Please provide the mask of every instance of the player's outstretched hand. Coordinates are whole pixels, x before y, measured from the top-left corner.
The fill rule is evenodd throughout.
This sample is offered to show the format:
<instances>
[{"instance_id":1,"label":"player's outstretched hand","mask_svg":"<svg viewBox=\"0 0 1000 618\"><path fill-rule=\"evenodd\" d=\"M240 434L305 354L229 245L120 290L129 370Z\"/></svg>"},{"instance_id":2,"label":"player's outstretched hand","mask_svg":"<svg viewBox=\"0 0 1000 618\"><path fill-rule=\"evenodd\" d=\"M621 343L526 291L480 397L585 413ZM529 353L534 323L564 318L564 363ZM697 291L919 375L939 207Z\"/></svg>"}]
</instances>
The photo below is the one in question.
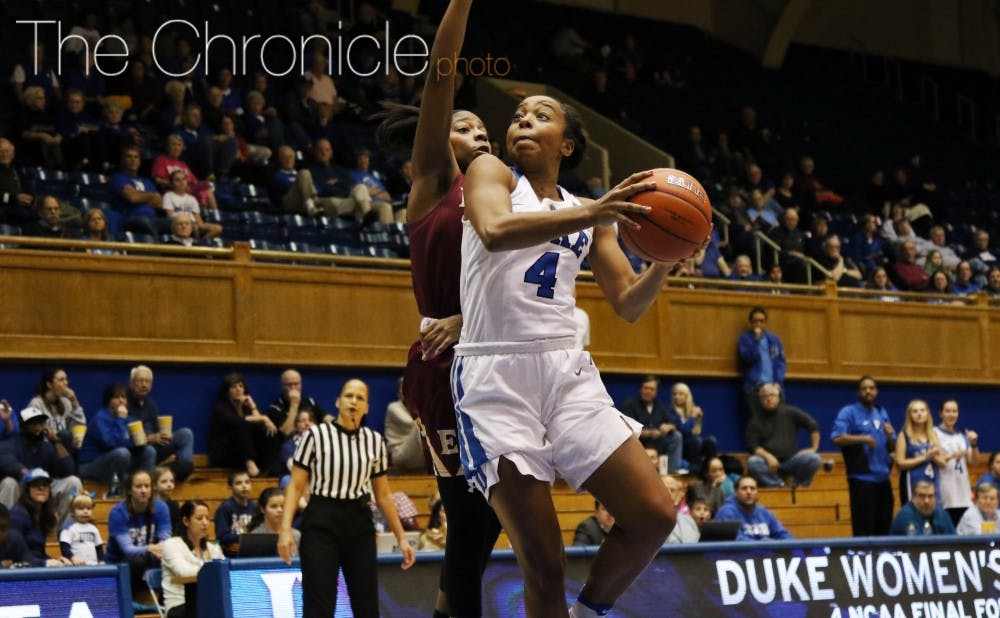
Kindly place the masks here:
<instances>
[{"instance_id":1,"label":"player's outstretched hand","mask_svg":"<svg viewBox=\"0 0 1000 618\"><path fill-rule=\"evenodd\" d=\"M635 229L639 229L640 225L628 216L627 213L645 214L651 212L651 208L630 202L628 198L635 194L654 189L657 183L646 180L654 173L651 169L633 174L617 185L600 198L590 203L588 207L592 209L595 224L607 226L616 223Z\"/></svg>"}]
</instances>

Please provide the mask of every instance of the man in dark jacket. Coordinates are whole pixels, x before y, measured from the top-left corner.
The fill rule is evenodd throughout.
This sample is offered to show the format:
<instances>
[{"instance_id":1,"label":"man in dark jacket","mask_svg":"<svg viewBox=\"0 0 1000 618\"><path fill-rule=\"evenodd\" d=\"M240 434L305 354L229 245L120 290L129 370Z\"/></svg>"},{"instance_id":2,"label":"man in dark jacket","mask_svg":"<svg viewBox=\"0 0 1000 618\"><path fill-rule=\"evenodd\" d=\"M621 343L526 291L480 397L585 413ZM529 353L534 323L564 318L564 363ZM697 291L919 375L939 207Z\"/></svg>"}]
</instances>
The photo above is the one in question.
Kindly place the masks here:
<instances>
[{"instance_id":1,"label":"man in dark jacket","mask_svg":"<svg viewBox=\"0 0 1000 618\"><path fill-rule=\"evenodd\" d=\"M19 499L21 491L21 480L30 469L43 468L52 478L51 493L60 521L68 513L69 505L73 495L82 491L81 479L74 475L75 464L72 456L56 434L47 424L47 414L35 408L26 408L20 412L20 434L0 443L0 504L10 507Z\"/></svg>"},{"instance_id":2,"label":"man in dark jacket","mask_svg":"<svg viewBox=\"0 0 1000 618\"><path fill-rule=\"evenodd\" d=\"M822 460L817 452L820 440L819 427L815 419L797 407L781 403L780 388L775 384L766 384L760 388L760 406L748 424L746 435L747 448L751 454L747 463L749 473L764 487L784 486L783 477L794 477L796 485L809 486ZM807 431L810 437L810 447L799 449L797 445L797 432L800 428Z\"/></svg>"},{"instance_id":3,"label":"man in dark jacket","mask_svg":"<svg viewBox=\"0 0 1000 618\"><path fill-rule=\"evenodd\" d=\"M595 514L580 522L577 527L574 535L573 546L601 545L614 525L615 521L614 517L599 501L595 500Z\"/></svg>"},{"instance_id":4,"label":"man in dark jacket","mask_svg":"<svg viewBox=\"0 0 1000 618\"><path fill-rule=\"evenodd\" d=\"M650 374L643 379L638 396L628 400L621 406L620 411L640 423L642 428L639 438L644 448L657 450L658 455L668 455L668 473L673 474L686 474L688 470L682 469L682 459L683 437L679 429L681 423L676 414L656 399L660 379Z\"/></svg>"}]
</instances>

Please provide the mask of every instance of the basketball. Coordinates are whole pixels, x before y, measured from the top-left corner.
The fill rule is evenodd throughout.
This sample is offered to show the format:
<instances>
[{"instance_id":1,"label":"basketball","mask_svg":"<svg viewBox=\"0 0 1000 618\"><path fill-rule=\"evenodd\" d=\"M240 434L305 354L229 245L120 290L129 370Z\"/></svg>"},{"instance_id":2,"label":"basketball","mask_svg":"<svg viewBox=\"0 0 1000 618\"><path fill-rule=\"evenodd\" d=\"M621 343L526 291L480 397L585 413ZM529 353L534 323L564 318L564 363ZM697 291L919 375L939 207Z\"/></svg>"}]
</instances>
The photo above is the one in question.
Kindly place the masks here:
<instances>
[{"instance_id":1,"label":"basketball","mask_svg":"<svg viewBox=\"0 0 1000 618\"><path fill-rule=\"evenodd\" d=\"M690 257L711 231L712 209L706 192L698 180L685 172L669 168L655 169L651 178L644 181L655 181L656 188L632 195L629 201L652 208L648 214L628 213L628 216L641 225L638 230L619 225L621 236L626 246L641 259L657 262L671 262Z\"/></svg>"}]
</instances>

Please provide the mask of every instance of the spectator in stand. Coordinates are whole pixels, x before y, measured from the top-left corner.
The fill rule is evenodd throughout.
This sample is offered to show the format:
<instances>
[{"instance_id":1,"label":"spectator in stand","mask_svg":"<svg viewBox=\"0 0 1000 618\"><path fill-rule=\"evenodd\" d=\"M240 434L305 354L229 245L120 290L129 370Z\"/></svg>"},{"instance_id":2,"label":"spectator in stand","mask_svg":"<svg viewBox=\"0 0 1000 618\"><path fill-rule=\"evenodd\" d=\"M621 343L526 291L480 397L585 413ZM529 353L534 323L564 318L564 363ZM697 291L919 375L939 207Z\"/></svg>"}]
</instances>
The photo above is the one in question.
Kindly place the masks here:
<instances>
[{"instance_id":1,"label":"spectator in stand","mask_svg":"<svg viewBox=\"0 0 1000 618\"><path fill-rule=\"evenodd\" d=\"M30 222L35 218L34 199L32 195L24 190L18 171L14 164L15 148L14 143L5 138L0 138L0 223L12 225L20 225Z\"/></svg>"},{"instance_id":2,"label":"spectator in stand","mask_svg":"<svg viewBox=\"0 0 1000 618\"><path fill-rule=\"evenodd\" d=\"M615 523L614 517L604 506L601 502L595 499L595 514L580 522L576 528L573 541L573 546L594 546L601 545L603 541L611 531Z\"/></svg>"},{"instance_id":3,"label":"spectator in stand","mask_svg":"<svg viewBox=\"0 0 1000 618\"><path fill-rule=\"evenodd\" d=\"M768 235L780 248L779 263L782 267L785 280L791 283L807 283L807 266L805 260L805 236L799 227L799 212L794 208L790 208L783 211L782 224L771 230Z\"/></svg>"},{"instance_id":4,"label":"spectator in stand","mask_svg":"<svg viewBox=\"0 0 1000 618\"><path fill-rule=\"evenodd\" d=\"M212 131L203 125L201 107L196 104L189 104L184 108L182 124L172 132L184 140L183 160L199 175L211 180L216 176L227 177L237 154L238 144L234 139L213 135Z\"/></svg>"},{"instance_id":5,"label":"spectator in stand","mask_svg":"<svg viewBox=\"0 0 1000 618\"><path fill-rule=\"evenodd\" d=\"M57 132L54 116L46 109L46 96L41 87L31 86L25 90L16 125L20 130L20 141L19 145L26 163L36 165L43 165L50 168L62 168L64 163L61 147L62 136Z\"/></svg>"},{"instance_id":6,"label":"spectator in stand","mask_svg":"<svg viewBox=\"0 0 1000 618\"><path fill-rule=\"evenodd\" d=\"M1000 510L998 510L998 490L996 485L985 483L974 488L975 503L964 510L956 527L956 534L961 535L996 535L1000 521Z\"/></svg>"},{"instance_id":7,"label":"spectator in stand","mask_svg":"<svg viewBox=\"0 0 1000 618\"><path fill-rule=\"evenodd\" d=\"M131 145L123 150L120 171L110 178L113 208L126 215L126 228L137 232L154 235L165 232L169 226L169 220L158 217L162 211L162 198L152 180L138 174L141 163L140 149Z\"/></svg>"},{"instance_id":8,"label":"spectator in stand","mask_svg":"<svg viewBox=\"0 0 1000 618\"><path fill-rule=\"evenodd\" d=\"M893 274L900 289L907 291L920 291L926 289L930 283L930 277L921 266L916 263L917 249L915 244L908 240L901 244L897 261L892 265Z\"/></svg>"},{"instance_id":9,"label":"spectator in stand","mask_svg":"<svg viewBox=\"0 0 1000 618\"><path fill-rule=\"evenodd\" d=\"M0 445L4 441L16 435L18 427L17 418L13 413L12 409L9 403L6 399L0 399Z\"/></svg>"},{"instance_id":10,"label":"spectator in stand","mask_svg":"<svg viewBox=\"0 0 1000 618\"><path fill-rule=\"evenodd\" d=\"M261 158L270 159L270 154L285 144L285 132L284 125L279 117L266 115L265 110L266 101L262 93L255 91L250 91L246 97L246 113L242 116L247 142L256 146L268 149L267 155Z\"/></svg>"},{"instance_id":11,"label":"spectator in stand","mask_svg":"<svg viewBox=\"0 0 1000 618\"><path fill-rule=\"evenodd\" d=\"M951 278L944 270L935 270L931 275L931 282L926 291L933 294L944 295L954 295L954 289L952 285ZM954 304L961 305L963 301L955 300L954 301L940 298L927 299L927 303L938 304Z\"/></svg>"},{"instance_id":12,"label":"spectator in stand","mask_svg":"<svg viewBox=\"0 0 1000 618\"><path fill-rule=\"evenodd\" d=\"M314 145L315 162L309 168L316 192L322 199L315 204L322 209L321 214L332 217L352 214L358 222L367 222L372 216L379 222L388 224L393 222L392 206L389 202L373 198L366 185L355 181L348 170L334 163L332 145L328 139L318 139Z\"/></svg>"},{"instance_id":13,"label":"spectator in stand","mask_svg":"<svg viewBox=\"0 0 1000 618\"><path fill-rule=\"evenodd\" d=\"M907 405L906 419L895 446L895 462L900 470L899 495L901 504L908 502L917 483L925 480L931 483L939 495L939 472L947 463L926 402L915 398Z\"/></svg>"},{"instance_id":14,"label":"spectator in stand","mask_svg":"<svg viewBox=\"0 0 1000 618\"><path fill-rule=\"evenodd\" d=\"M247 525L248 534L279 534L284 510L284 502L285 498L283 490L278 487L267 487L262 491L257 502L257 511ZM301 532L293 527L291 530L296 549L300 548Z\"/></svg>"},{"instance_id":15,"label":"spectator in stand","mask_svg":"<svg viewBox=\"0 0 1000 618\"><path fill-rule=\"evenodd\" d=\"M159 112L158 128L163 135L169 134L181 128L183 123L187 94L183 82L175 79L167 82L164 86L165 102L158 106Z\"/></svg>"},{"instance_id":16,"label":"spectator in stand","mask_svg":"<svg viewBox=\"0 0 1000 618\"><path fill-rule=\"evenodd\" d=\"M17 566L35 566L39 567L46 566L46 562L35 559L30 549L19 532L10 529L10 513L7 507L0 503L0 569L5 569ZM61 560L58 565L53 562L53 566L62 566Z\"/></svg>"},{"instance_id":17,"label":"spectator in stand","mask_svg":"<svg viewBox=\"0 0 1000 618\"><path fill-rule=\"evenodd\" d=\"M209 542L211 520L208 506L203 500L189 500L180 509L180 524L173 532L173 536L162 543L162 575L163 602L169 618L184 617L195 613L189 605L194 605L193 600L186 599L186 585L174 582L176 578L187 578L196 576L205 562L224 559L223 554L217 542Z\"/></svg>"},{"instance_id":18,"label":"spectator in stand","mask_svg":"<svg viewBox=\"0 0 1000 618\"><path fill-rule=\"evenodd\" d=\"M940 252L942 259L942 266L949 274L953 272L960 261L960 259L952 248L947 245L945 229L939 225L932 226L929 233L930 243L929 250L936 250ZM922 264L922 259L917 261Z\"/></svg>"},{"instance_id":19,"label":"spectator in stand","mask_svg":"<svg viewBox=\"0 0 1000 618\"><path fill-rule=\"evenodd\" d=\"M0 443L0 503L11 508L20 496L22 479L33 469L44 469L51 478L53 502L61 520L67 513L72 495L83 490L79 477L74 476L75 466L72 455L50 426L45 412L35 407L27 407L19 413L19 433Z\"/></svg>"},{"instance_id":20,"label":"spectator in stand","mask_svg":"<svg viewBox=\"0 0 1000 618\"><path fill-rule=\"evenodd\" d=\"M279 453L283 439L274 422L266 415L261 413L249 392L244 378L239 373L230 373L222 379L212 411L209 439L209 452L213 466L245 469L252 478L266 471Z\"/></svg>"},{"instance_id":21,"label":"spectator in stand","mask_svg":"<svg viewBox=\"0 0 1000 618\"><path fill-rule=\"evenodd\" d=\"M743 153L736 149L731 147L728 133L720 132L717 137L715 146L710 157L713 162L713 177L722 182L734 182L740 178L745 164Z\"/></svg>"},{"instance_id":22,"label":"spectator in stand","mask_svg":"<svg viewBox=\"0 0 1000 618\"><path fill-rule=\"evenodd\" d=\"M316 424L311 413L305 410L300 410L297 414L293 432L284 442L278 459L278 463L280 468L280 479L279 484L282 488L286 487L291 478L290 474L292 467L292 457L299 443L304 435L310 428Z\"/></svg>"},{"instance_id":23,"label":"spectator in stand","mask_svg":"<svg viewBox=\"0 0 1000 618\"><path fill-rule=\"evenodd\" d=\"M251 486L251 478L246 470L234 470L229 473L227 480L231 491L231 497L220 504L214 516L216 537L226 556L232 557L237 555L239 539L240 535L249 532L249 524L258 510L256 501L250 498Z\"/></svg>"},{"instance_id":24,"label":"spectator in stand","mask_svg":"<svg viewBox=\"0 0 1000 618\"><path fill-rule=\"evenodd\" d=\"M897 536L955 535L956 531L955 527L947 513L938 505L934 483L928 480L921 480L916 483L913 489L913 498L902 506L899 512L891 522L890 535Z\"/></svg>"},{"instance_id":25,"label":"spectator in stand","mask_svg":"<svg viewBox=\"0 0 1000 618\"><path fill-rule=\"evenodd\" d=\"M748 210L748 214L752 219L757 227L762 230L769 230L778 225L783 214L783 210L780 206L773 198L765 197L765 193L756 188L751 190L750 195L750 200L751 204Z\"/></svg>"},{"instance_id":26,"label":"spectator in stand","mask_svg":"<svg viewBox=\"0 0 1000 618\"><path fill-rule=\"evenodd\" d=\"M206 239L218 237L222 232L222 225L215 223L208 223L202 218L199 203L195 196L189 193L189 180L187 172L182 170L176 170L170 174L170 190L163 195L163 210L171 219L182 216L193 222L197 237Z\"/></svg>"},{"instance_id":27,"label":"spectator in stand","mask_svg":"<svg viewBox=\"0 0 1000 618\"><path fill-rule=\"evenodd\" d=\"M843 407L836 417L831 434L832 442L842 448L848 479L853 537L887 535L892 522L893 498L889 474L892 463L888 452L894 448L895 431L890 422L885 408L876 403L878 392L876 381L869 376L863 376L858 383L858 402Z\"/></svg>"},{"instance_id":28,"label":"spectator in stand","mask_svg":"<svg viewBox=\"0 0 1000 618\"><path fill-rule=\"evenodd\" d=\"M62 368L50 368L44 370L35 388L35 395L27 406L42 411L47 417L47 424L49 428L64 444L71 445L74 450L79 449L80 445L80 440L74 438L73 428L79 425L86 426L87 422L86 415L77 398L75 393L69 386L68 376Z\"/></svg>"},{"instance_id":29,"label":"spectator in stand","mask_svg":"<svg viewBox=\"0 0 1000 618\"><path fill-rule=\"evenodd\" d=\"M299 432L297 428L299 412L309 412L313 424L332 421L333 417L324 411L315 398L303 395L302 380L300 373L293 369L287 369L280 377L281 396L266 409L265 413L279 429L283 436L287 437Z\"/></svg>"},{"instance_id":30,"label":"spectator in stand","mask_svg":"<svg viewBox=\"0 0 1000 618\"><path fill-rule=\"evenodd\" d=\"M672 386L672 409L680 421L679 429L683 436L683 457L688 463L692 473L700 474L701 463L704 459L714 457L717 452L717 441L715 436L703 434L702 428L704 414L700 406L695 404L690 388L684 383L678 382Z\"/></svg>"},{"instance_id":31,"label":"spectator in stand","mask_svg":"<svg viewBox=\"0 0 1000 618\"><path fill-rule=\"evenodd\" d=\"M743 153L751 160L762 150L761 128L758 124L758 114L756 109L749 105L745 105L740 110L736 126L731 129L733 147Z\"/></svg>"},{"instance_id":32,"label":"spectator in stand","mask_svg":"<svg viewBox=\"0 0 1000 618\"><path fill-rule=\"evenodd\" d=\"M314 132L317 116L317 103L308 96L313 83L306 75L295 79L294 86L284 97L282 115L286 123L288 144L293 150L306 151L312 147L312 141L310 135Z\"/></svg>"},{"instance_id":33,"label":"spectator in stand","mask_svg":"<svg viewBox=\"0 0 1000 618\"><path fill-rule=\"evenodd\" d=\"M994 451L990 456L988 460L988 470L977 480L976 484L977 486L984 483L989 483L1000 487L1000 451Z\"/></svg>"},{"instance_id":34,"label":"spectator in stand","mask_svg":"<svg viewBox=\"0 0 1000 618\"><path fill-rule=\"evenodd\" d=\"M55 100L61 98L60 85L57 76L57 71L48 67L46 61L45 47L43 43L35 42L29 47L28 54L30 60L15 65L10 80L15 97L21 99L28 89L32 87L41 88L44 95L48 98Z\"/></svg>"},{"instance_id":35,"label":"spectator in stand","mask_svg":"<svg viewBox=\"0 0 1000 618\"><path fill-rule=\"evenodd\" d=\"M810 156L803 156L799 162L799 171L795 183L798 200L803 210L805 215L811 215L818 208L833 208L843 203L843 198L826 187L815 174L815 160Z\"/></svg>"},{"instance_id":36,"label":"spectator in stand","mask_svg":"<svg viewBox=\"0 0 1000 618\"><path fill-rule=\"evenodd\" d=\"M385 427L385 436L391 464L402 469L422 469L425 465L420 427L408 410L403 399L403 376L397 380L397 399L389 404L386 414Z\"/></svg>"},{"instance_id":37,"label":"spectator in stand","mask_svg":"<svg viewBox=\"0 0 1000 618\"><path fill-rule=\"evenodd\" d=\"M430 513L427 527L419 537L418 546L418 551L442 551L446 550L447 538L447 515L440 494L436 493L430 499Z\"/></svg>"},{"instance_id":38,"label":"spectator in stand","mask_svg":"<svg viewBox=\"0 0 1000 618\"><path fill-rule=\"evenodd\" d=\"M682 167L702 182L707 182L713 180L712 167L714 160L703 143L702 131L700 125L691 125L688 129L687 138L681 146L678 153L678 161Z\"/></svg>"},{"instance_id":39,"label":"spectator in stand","mask_svg":"<svg viewBox=\"0 0 1000 618\"><path fill-rule=\"evenodd\" d=\"M175 133L166 137L166 151L154 160L151 171L153 181L159 190L165 191L171 188L171 174L178 171L185 172L188 182L188 190L196 199L200 207L214 210L218 208L214 190L214 185L210 182L199 180L189 166L181 159L185 146L183 138Z\"/></svg>"},{"instance_id":40,"label":"spectator in stand","mask_svg":"<svg viewBox=\"0 0 1000 618\"><path fill-rule=\"evenodd\" d=\"M309 71L304 75L312 82L307 96L318 104L323 103L334 105L338 97L337 87L329 74L331 66L324 54L319 51L314 51L310 63Z\"/></svg>"},{"instance_id":41,"label":"spectator in stand","mask_svg":"<svg viewBox=\"0 0 1000 618\"><path fill-rule=\"evenodd\" d=\"M973 237L973 247L968 250L964 257L968 261L973 270L975 283L984 288L987 282L987 276L991 268L997 267L1000 263L996 251L990 247L990 234L985 230L978 230ZM2 162L2 150L0 150L0 165Z\"/></svg>"},{"instance_id":42,"label":"spectator in stand","mask_svg":"<svg viewBox=\"0 0 1000 618\"><path fill-rule=\"evenodd\" d=\"M113 384L105 389L102 399L103 407L92 418L79 453L79 475L84 478L96 479L114 489L117 484L113 482L115 478L120 482L125 480L129 473L137 469L151 471L156 464L156 449L148 444L137 445L127 426L133 419L128 418L127 397L128 387L124 384ZM118 498L121 496L109 494L106 498Z\"/></svg>"},{"instance_id":43,"label":"spectator in stand","mask_svg":"<svg viewBox=\"0 0 1000 618\"><path fill-rule=\"evenodd\" d=\"M702 524L711 520L714 515L707 498L696 486L690 486L686 498L691 513L690 515L697 525L699 529L699 537Z\"/></svg>"},{"instance_id":44,"label":"spectator in stand","mask_svg":"<svg viewBox=\"0 0 1000 618\"><path fill-rule=\"evenodd\" d=\"M748 314L748 329L742 333L738 341L738 351L744 375L743 390L746 420L751 419L759 404L761 387L767 384L776 384L779 388L783 388L786 369L786 362L783 346L779 337L766 329L768 317L764 307L754 307Z\"/></svg>"},{"instance_id":45,"label":"spectator in stand","mask_svg":"<svg viewBox=\"0 0 1000 618\"><path fill-rule=\"evenodd\" d=\"M703 468L701 488L706 497L707 501L713 512L717 511L729 496L735 492L735 487L732 479L727 475L723 461L718 457L706 458Z\"/></svg>"},{"instance_id":46,"label":"spectator in stand","mask_svg":"<svg viewBox=\"0 0 1000 618\"><path fill-rule=\"evenodd\" d=\"M747 205L742 194L736 186L730 186L727 190L725 203L720 207L720 211L730 219L729 234L732 251L738 254L742 253L749 254L753 252L754 242L754 234L758 229L753 219L749 215Z\"/></svg>"},{"instance_id":47,"label":"spectator in stand","mask_svg":"<svg viewBox=\"0 0 1000 618\"><path fill-rule=\"evenodd\" d=\"M958 263L955 272L955 277L953 283L953 293L964 296L978 292L982 287L973 281L973 271L970 263L964 259Z\"/></svg>"},{"instance_id":48,"label":"spectator in stand","mask_svg":"<svg viewBox=\"0 0 1000 618\"><path fill-rule=\"evenodd\" d=\"M780 178L778 186L775 191L773 198L781 207L784 211L791 208L798 208L798 201L794 191L795 183L795 176L790 172L784 172Z\"/></svg>"},{"instance_id":49,"label":"spectator in stand","mask_svg":"<svg viewBox=\"0 0 1000 618\"><path fill-rule=\"evenodd\" d=\"M102 118L98 126L98 140L97 159L94 163L94 168L103 173L111 170L121 159L123 148L134 145L141 145L145 142L138 130L129 123L123 122L124 110L120 102L111 100L104 104Z\"/></svg>"},{"instance_id":50,"label":"spectator in stand","mask_svg":"<svg viewBox=\"0 0 1000 618\"><path fill-rule=\"evenodd\" d=\"M221 106L224 111L234 113L238 115L243 113L242 101L243 95L240 89L233 84L233 71L228 67L223 67L218 70L216 80L216 85L219 89L223 97Z\"/></svg>"},{"instance_id":51,"label":"spectator in stand","mask_svg":"<svg viewBox=\"0 0 1000 618\"><path fill-rule=\"evenodd\" d=\"M57 130L62 139L61 144L65 164L75 170L91 168L98 150L98 122L85 111L85 101L84 94L79 90L73 89L68 91L66 98L65 107L58 115L56 123Z\"/></svg>"},{"instance_id":52,"label":"spectator in stand","mask_svg":"<svg viewBox=\"0 0 1000 618\"><path fill-rule=\"evenodd\" d=\"M172 455L177 457L170 465L174 472L178 482L183 482L193 470L193 446L194 438L191 429L184 427L173 427L170 433L161 429L159 418L160 412L157 404L149 395L153 385L153 372L148 366L139 365L130 370L128 401L129 415L142 422L148 443L153 445L157 452L157 464L162 463Z\"/></svg>"},{"instance_id":53,"label":"spectator in stand","mask_svg":"<svg viewBox=\"0 0 1000 618\"><path fill-rule=\"evenodd\" d=\"M830 235L828 213L821 212L813 215L811 222L810 231L806 234L805 251L806 255L815 259L823 255L823 246L826 240Z\"/></svg>"},{"instance_id":54,"label":"spectator in stand","mask_svg":"<svg viewBox=\"0 0 1000 618\"><path fill-rule=\"evenodd\" d=\"M747 282L761 282L761 277L753 272L753 268L751 260L749 256L742 254L737 256L734 262L732 271L728 278L729 280L733 280Z\"/></svg>"},{"instance_id":55,"label":"spectator in stand","mask_svg":"<svg viewBox=\"0 0 1000 618\"><path fill-rule=\"evenodd\" d=\"M960 430L957 426L959 407L956 399L947 399L942 402L940 410L940 422L937 431L942 453L946 463L939 471L939 485L943 506L956 525L966 509L971 505L969 490L970 484L969 467L979 462L978 434L970 429Z\"/></svg>"},{"instance_id":56,"label":"spectator in stand","mask_svg":"<svg viewBox=\"0 0 1000 618\"><path fill-rule=\"evenodd\" d=\"M987 285L985 288L985 292L992 298L996 298L1000 297L1000 267L993 267L988 274Z\"/></svg>"},{"instance_id":57,"label":"spectator in stand","mask_svg":"<svg viewBox=\"0 0 1000 618\"><path fill-rule=\"evenodd\" d=\"M183 213L171 217L171 234L164 244L178 245L188 247L195 246L196 242L195 233L195 223L187 213Z\"/></svg>"},{"instance_id":58,"label":"spectator in stand","mask_svg":"<svg viewBox=\"0 0 1000 618\"><path fill-rule=\"evenodd\" d=\"M146 569L159 568L163 553L163 542L170 538L172 530L167 506L152 496L151 478L148 472L140 470L133 474L128 483L125 499L114 506L108 516L108 547L107 558L109 563L124 563L128 565L133 591L142 586Z\"/></svg>"},{"instance_id":59,"label":"spectator in stand","mask_svg":"<svg viewBox=\"0 0 1000 618\"><path fill-rule=\"evenodd\" d=\"M356 182L364 184L368 189L373 200L384 202L395 205L397 202L386 188L381 173L370 169L371 159L371 152L365 148L360 148L356 155L356 169L349 172ZM398 208L394 207L394 212L393 216L396 223L406 223L406 214L405 203Z\"/></svg>"},{"instance_id":60,"label":"spectator in stand","mask_svg":"<svg viewBox=\"0 0 1000 618\"><path fill-rule=\"evenodd\" d=\"M175 487L175 480L173 472L168 466L156 466L151 473L151 480L154 498L163 502L168 508L172 529L177 530L180 523L179 510L179 503L171 497Z\"/></svg>"},{"instance_id":61,"label":"spectator in stand","mask_svg":"<svg viewBox=\"0 0 1000 618\"><path fill-rule=\"evenodd\" d=\"M744 475L738 481L735 495L729 497L715 515L714 520L736 520L740 522L740 526L735 541L782 540L793 537L767 508L759 504L757 482L752 476Z\"/></svg>"},{"instance_id":62,"label":"spectator in stand","mask_svg":"<svg viewBox=\"0 0 1000 618\"><path fill-rule=\"evenodd\" d=\"M143 58L134 56L130 59L127 71L120 77L111 81L109 92L117 100L121 102L123 111L127 113L127 121L147 124L155 124L157 120L158 104L164 96L163 84L146 70L149 65Z\"/></svg>"},{"instance_id":63,"label":"spectator in stand","mask_svg":"<svg viewBox=\"0 0 1000 618\"><path fill-rule=\"evenodd\" d=\"M711 235L711 239L709 244L704 251L699 253L693 260L696 268L695 275L707 278L729 278L732 272L719 248L719 240L718 231L713 229Z\"/></svg>"},{"instance_id":64,"label":"spectator in stand","mask_svg":"<svg viewBox=\"0 0 1000 618\"><path fill-rule=\"evenodd\" d=\"M22 231L25 236L60 239L67 238L76 238L79 230L72 230L61 222L61 207L58 199L50 195L45 195L39 201L38 218L24 225Z\"/></svg>"},{"instance_id":65,"label":"spectator in stand","mask_svg":"<svg viewBox=\"0 0 1000 618\"><path fill-rule=\"evenodd\" d=\"M656 398L660 381L656 376L648 375L643 378L638 396L628 400L620 407L620 411L641 424L642 428L639 438L645 448L655 450L659 455L668 455L668 473L673 474L686 474L688 470L682 469L683 447L683 436L679 429L680 419Z\"/></svg>"},{"instance_id":66,"label":"spectator in stand","mask_svg":"<svg viewBox=\"0 0 1000 618\"><path fill-rule=\"evenodd\" d=\"M22 480L23 491L17 503L10 508L10 527L22 537L32 554L32 563L39 566L72 566L72 561L66 558L49 559L46 552L46 540L56 530L59 517L57 514L52 496L52 479L44 469L36 468L27 472Z\"/></svg>"},{"instance_id":67,"label":"spectator in stand","mask_svg":"<svg viewBox=\"0 0 1000 618\"><path fill-rule=\"evenodd\" d=\"M863 276L859 267L849 258L843 256L841 252L841 239L835 235L831 235L826 238L823 247L823 253L816 258L817 262L830 272L830 277L839 287L861 287L863 283Z\"/></svg>"},{"instance_id":68,"label":"spectator in stand","mask_svg":"<svg viewBox=\"0 0 1000 618\"><path fill-rule=\"evenodd\" d=\"M867 214L862 216L859 232L852 238L850 246L850 256L863 272L869 274L875 269L886 264L887 260L886 251L887 247L885 241L878 234L878 221L875 215Z\"/></svg>"},{"instance_id":69,"label":"spectator in stand","mask_svg":"<svg viewBox=\"0 0 1000 618\"><path fill-rule=\"evenodd\" d=\"M93 500L88 494L80 494L75 497L71 504L71 523L67 522L61 529L58 536L62 558L66 558L74 565L95 565L105 562L105 546L99 530L93 522Z\"/></svg>"},{"instance_id":70,"label":"spectator in stand","mask_svg":"<svg viewBox=\"0 0 1000 618\"><path fill-rule=\"evenodd\" d=\"M890 280L887 272L884 267L880 266L874 269L869 276L864 289L892 292L898 291L898 289ZM896 302L900 300L899 296L887 295L876 297L880 300L888 302Z\"/></svg>"},{"instance_id":71,"label":"spectator in stand","mask_svg":"<svg viewBox=\"0 0 1000 618\"><path fill-rule=\"evenodd\" d=\"M888 214L891 203L890 196L890 191L886 183L886 175L884 169L876 169L873 173L870 181L865 190L865 201L868 212L884 216Z\"/></svg>"},{"instance_id":72,"label":"spectator in stand","mask_svg":"<svg viewBox=\"0 0 1000 618\"><path fill-rule=\"evenodd\" d=\"M676 544L697 543L700 537L700 533L698 525L692 517L688 508L684 502L686 491L686 487L682 481L672 476L668 475L661 478L674 504L677 522L664 544Z\"/></svg>"},{"instance_id":73,"label":"spectator in stand","mask_svg":"<svg viewBox=\"0 0 1000 618\"><path fill-rule=\"evenodd\" d=\"M820 466L821 459L818 453L820 439L819 426L815 419L799 408L782 403L780 389L776 384L765 384L759 388L760 406L748 424L746 434L747 449L752 454L747 461L748 472L764 487L785 487L784 478L793 477L794 486L808 487ZM810 445L800 449L797 444L797 432L801 429L809 433Z\"/></svg>"}]
</instances>

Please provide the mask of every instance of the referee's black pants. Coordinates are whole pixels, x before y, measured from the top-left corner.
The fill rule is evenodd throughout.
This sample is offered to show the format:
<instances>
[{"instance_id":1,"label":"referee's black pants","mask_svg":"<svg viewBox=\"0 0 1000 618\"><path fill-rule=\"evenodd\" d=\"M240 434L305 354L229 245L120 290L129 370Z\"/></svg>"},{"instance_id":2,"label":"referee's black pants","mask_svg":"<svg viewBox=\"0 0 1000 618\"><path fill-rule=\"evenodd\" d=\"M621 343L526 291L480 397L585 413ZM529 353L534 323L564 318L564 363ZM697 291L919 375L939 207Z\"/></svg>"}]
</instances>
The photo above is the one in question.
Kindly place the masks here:
<instances>
[{"instance_id":1,"label":"referee's black pants","mask_svg":"<svg viewBox=\"0 0 1000 618\"><path fill-rule=\"evenodd\" d=\"M872 482L849 478L850 509L852 520L852 532L854 537L873 536L881 536L889 534L892 521L894 501L890 481Z\"/></svg>"},{"instance_id":2,"label":"referee's black pants","mask_svg":"<svg viewBox=\"0 0 1000 618\"><path fill-rule=\"evenodd\" d=\"M303 514L300 549L300 561L302 576L303 618L330 618L336 605L338 569L342 569L354 617L363 618L378 617L378 604L376 543L371 509L364 500L338 500L313 495Z\"/></svg>"}]
</instances>

